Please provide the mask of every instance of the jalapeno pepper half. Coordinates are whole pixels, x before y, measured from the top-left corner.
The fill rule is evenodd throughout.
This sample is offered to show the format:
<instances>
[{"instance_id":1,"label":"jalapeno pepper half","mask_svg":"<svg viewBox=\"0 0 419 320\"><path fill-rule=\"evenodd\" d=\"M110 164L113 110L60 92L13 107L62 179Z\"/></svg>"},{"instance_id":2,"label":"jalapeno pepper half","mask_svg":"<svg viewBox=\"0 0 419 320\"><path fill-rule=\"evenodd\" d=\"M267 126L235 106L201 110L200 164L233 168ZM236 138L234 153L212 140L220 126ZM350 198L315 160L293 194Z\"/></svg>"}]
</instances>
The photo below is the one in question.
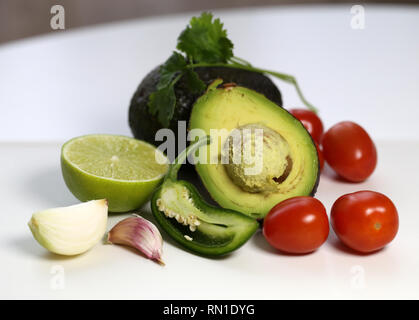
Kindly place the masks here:
<instances>
[{"instance_id":1,"label":"jalapeno pepper half","mask_svg":"<svg viewBox=\"0 0 419 320\"><path fill-rule=\"evenodd\" d=\"M152 212L160 226L177 242L188 249L199 254L209 256L217 256L229 253L237 249L242 245L254 234L258 227L257 221L239 212L228 209L219 208L209 205L202 199L194 185L184 180L177 180L177 174L182 164L189 155L200 147L210 142L210 136L202 138L183 151L171 166L161 186L157 189L152 198L151 203Z\"/></svg>"}]
</instances>

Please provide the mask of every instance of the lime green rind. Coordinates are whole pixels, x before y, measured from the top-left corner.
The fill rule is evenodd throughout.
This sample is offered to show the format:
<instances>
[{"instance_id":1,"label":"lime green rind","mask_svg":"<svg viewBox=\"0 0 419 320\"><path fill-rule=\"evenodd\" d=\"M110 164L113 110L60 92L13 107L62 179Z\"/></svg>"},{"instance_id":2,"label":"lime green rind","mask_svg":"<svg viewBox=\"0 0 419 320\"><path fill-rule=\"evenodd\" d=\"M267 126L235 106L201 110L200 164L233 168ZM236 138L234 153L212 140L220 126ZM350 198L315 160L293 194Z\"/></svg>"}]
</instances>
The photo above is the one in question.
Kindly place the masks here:
<instances>
[{"instance_id":1,"label":"lime green rind","mask_svg":"<svg viewBox=\"0 0 419 320\"><path fill-rule=\"evenodd\" d=\"M76 139L87 137L88 136L81 136L73 139L65 143L62 148L61 155L61 168L63 177L66 184L69 189L76 198L83 202L103 198L108 199L109 203L109 211L114 212L128 212L142 207L151 197L152 192L160 185L167 171L168 167L165 172L157 176L153 179L143 180L120 180L113 178L104 178L87 172L71 162L66 158L65 153L66 147ZM113 137L120 137L124 139L132 139L124 136L111 136ZM141 143L148 144L138 140L133 139ZM102 136L110 136L112 135L99 135Z\"/></svg>"}]
</instances>

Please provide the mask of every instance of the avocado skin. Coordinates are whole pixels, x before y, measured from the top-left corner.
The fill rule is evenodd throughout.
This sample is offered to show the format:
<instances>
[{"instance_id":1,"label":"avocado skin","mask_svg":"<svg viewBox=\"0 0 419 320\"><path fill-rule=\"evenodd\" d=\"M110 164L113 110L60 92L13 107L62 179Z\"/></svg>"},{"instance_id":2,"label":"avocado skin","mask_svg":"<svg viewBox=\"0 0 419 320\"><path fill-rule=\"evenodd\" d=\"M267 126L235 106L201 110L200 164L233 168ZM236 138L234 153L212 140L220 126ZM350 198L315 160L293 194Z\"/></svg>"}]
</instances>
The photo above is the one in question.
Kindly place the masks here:
<instances>
[{"instance_id":1,"label":"avocado skin","mask_svg":"<svg viewBox=\"0 0 419 320\"><path fill-rule=\"evenodd\" d=\"M320 181L321 170L320 169L320 162L317 155L318 163L318 173L317 178L311 192L310 192L309 196L314 197L317 191ZM309 135L314 145L316 144L316 143L310 134ZM306 129L305 127L304 129Z\"/></svg>"},{"instance_id":2,"label":"avocado skin","mask_svg":"<svg viewBox=\"0 0 419 320\"><path fill-rule=\"evenodd\" d=\"M206 176L201 174L201 173L198 169L197 165L194 165L200 179L200 185L209 191L205 194L220 206L224 208L227 208L241 212L255 219L259 222L259 227L262 227L264 219L269 210L264 213L257 211L249 211L247 212L242 210L243 208L232 207L228 204L224 203L220 201L220 195L217 196L211 192L209 187L206 185L206 181L212 181L212 179L206 179ZM305 193L300 195L315 197L320 180L320 166L317 152L312 155L317 158L317 173L314 177L311 189L308 189ZM190 129L201 128L195 121L200 109L196 107L194 107L192 114L190 125ZM315 146L315 142L305 127L301 123L299 130L305 131L310 142ZM288 110L281 108L280 112L286 113L288 117L293 118L297 122L301 122L296 117L291 114ZM214 88L207 91L206 95L216 91L223 91L223 86L218 86L217 89ZM235 118L230 116L226 117L220 114L220 118L234 120ZM208 104L210 100L204 98L204 95L201 100ZM213 119L212 121L218 120L218 117L210 116L209 118ZM215 107L213 107L205 111L213 112ZM217 190L221 190L225 191L220 185ZM242 98L247 93L243 92L241 95ZM200 104L200 98L195 105ZM236 86L233 90L236 90L240 87ZM271 110L276 112L274 106ZM278 203L284 200L278 199ZM202 124L208 123L205 120ZM255 90L249 89L250 92ZM205 112L203 114L208 115ZM242 192L246 194L246 191ZM275 202L272 207L276 204ZM227 196L227 198L232 198Z\"/></svg>"},{"instance_id":3,"label":"avocado skin","mask_svg":"<svg viewBox=\"0 0 419 320\"><path fill-rule=\"evenodd\" d=\"M160 66L158 66L149 73L142 81L138 87L131 100L129 110L129 125L135 138L146 141L157 146L162 143L159 141L155 141L155 135L157 131L163 127L159 122L156 116L151 115L148 110L148 103L149 95L155 91L160 78L159 70ZM224 83L234 82L236 84L256 91L264 95L279 106L282 106L282 99L280 91L270 79L262 74L236 68L226 67L200 67L194 69L197 73L199 77L207 86L217 78L222 78ZM187 90L185 79L181 78L175 86L175 92L177 100L173 117L168 127L175 133L177 139L178 126L177 125L178 121L189 121L191 110L197 98L204 93L192 94Z\"/></svg>"}]
</instances>

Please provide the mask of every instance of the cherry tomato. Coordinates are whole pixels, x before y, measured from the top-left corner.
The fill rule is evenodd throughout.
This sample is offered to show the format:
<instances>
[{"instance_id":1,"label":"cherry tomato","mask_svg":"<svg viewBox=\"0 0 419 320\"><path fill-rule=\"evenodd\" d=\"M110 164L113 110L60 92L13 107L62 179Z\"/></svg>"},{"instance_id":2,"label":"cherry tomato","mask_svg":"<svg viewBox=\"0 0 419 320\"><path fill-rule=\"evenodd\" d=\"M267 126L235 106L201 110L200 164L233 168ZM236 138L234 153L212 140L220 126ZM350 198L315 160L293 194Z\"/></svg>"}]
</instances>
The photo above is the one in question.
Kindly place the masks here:
<instances>
[{"instance_id":1,"label":"cherry tomato","mask_svg":"<svg viewBox=\"0 0 419 320\"><path fill-rule=\"evenodd\" d=\"M329 223L325 208L321 202L315 198L304 196L287 199L281 202L272 208L264 220L263 233L268 242L274 247L284 252L293 253L308 253L313 251L320 247L327 239L329 232Z\"/></svg>"},{"instance_id":2,"label":"cherry tomato","mask_svg":"<svg viewBox=\"0 0 419 320\"><path fill-rule=\"evenodd\" d=\"M323 133L323 124L321 120L317 115L317 114L309 110L305 109L290 109L289 112L295 117L302 122L303 125L307 130L312 137L316 142L320 143L321 137Z\"/></svg>"},{"instance_id":3,"label":"cherry tomato","mask_svg":"<svg viewBox=\"0 0 419 320\"><path fill-rule=\"evenodd\" d=\"M397 209L391 200L383 194L371 191L358 191L358 192L347 194L340 197L333 205L331 211L331 221L333 229L340 240L349 247L360 252L372 252L380 249L393 240L397 234L399 223Z\"/></svg>"},{"instance_id":4,"label":"cherry tomato","mask_svg":"<svg viewBox=\"0 0 419 320\"><path fill-rule=\"evenodd\" d=\"M323 170L324 164L324 158L323 153L321 148L317 142L315 142L315 145L317 150L319 162L319 166L320 172Z\"/></svg>"},{"instance_id":5,"label":"cherry tomato","mask_svg":"<svg viewBox=\"0 0 419 320\"><path fill-rule=\"evenodd\" d=\"M375 145L366 131L360 126L354 122L347 121L336 124L332 127L324 134L322 139L323 155L328 164L332 167L334 171L347 180L354 182L361 182L368 178L373 172L376 166L377 160L377 154Z\"/></svg>"}]
</instances>

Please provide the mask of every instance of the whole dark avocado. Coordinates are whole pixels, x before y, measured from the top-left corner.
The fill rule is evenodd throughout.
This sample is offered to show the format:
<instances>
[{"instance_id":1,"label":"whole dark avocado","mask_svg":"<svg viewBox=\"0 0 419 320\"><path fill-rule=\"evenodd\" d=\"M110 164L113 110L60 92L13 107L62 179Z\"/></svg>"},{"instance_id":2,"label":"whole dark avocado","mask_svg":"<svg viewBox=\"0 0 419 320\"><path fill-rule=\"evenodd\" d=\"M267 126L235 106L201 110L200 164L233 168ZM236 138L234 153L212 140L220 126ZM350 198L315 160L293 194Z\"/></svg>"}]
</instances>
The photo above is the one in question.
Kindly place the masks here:
<instances>
[{"instance_id":1,"label":"whole dark avocado","mask_svg":"<svg viewBox=\"0 0 419 320\"><path fill-rule=\"evenodd\" d=\"M163 127L159 122L156 116L151 115L148 110L148 105L149 95L154 92L160 79L159 66L149 73L142 81L131 99L129 111L129 124L134 137L148 142L157 146L162 141L155 141L155 135L157 131ZM224 83L228 83L232 82L240 86L248 88L260 93L281 107L282 103L281 93L272 81L263 74L231 67L201 67L193 69L207 86L218 78L222 78ZM193 105L199 96L205 93L192 94L188 91L185 80L183 77L175 84L176 106L172 120L170 122L169 128L177 135L178 126L177 125L178 121L189 121Z\"/></svg>"}]
</instances>

